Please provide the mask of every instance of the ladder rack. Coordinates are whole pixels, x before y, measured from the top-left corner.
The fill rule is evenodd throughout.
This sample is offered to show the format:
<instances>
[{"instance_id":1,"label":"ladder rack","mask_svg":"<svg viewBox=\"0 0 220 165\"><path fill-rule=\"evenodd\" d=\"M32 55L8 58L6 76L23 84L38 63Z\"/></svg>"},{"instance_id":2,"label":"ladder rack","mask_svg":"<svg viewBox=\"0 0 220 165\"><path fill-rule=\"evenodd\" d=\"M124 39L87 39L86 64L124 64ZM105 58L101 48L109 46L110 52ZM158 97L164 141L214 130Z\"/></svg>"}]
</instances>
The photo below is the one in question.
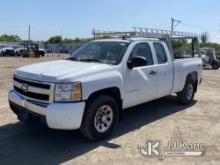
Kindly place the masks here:
<instances>
[{"instance_id":1,"label":"ladder rack","mask_svg":"<svg viewBox=\"0 0 220 165\"><path fill-rule=\"evenodd\" d=\"M110 37L113 38L134 37L152 38L164 38L169 37L167 38L181 39L181 38L185 39L189 39L198 38L198 36L196 33L182 32L165 30L155 29L149 28L133 27L134 31L121 32L113 31L94 30L93 31L94 38Z\"/></svg>"},{"instance_id":2,"label":"ladder rack","mask_svg":"<svg viewBox=\"0 0 220 165\"><path fill-rule=\"evenodd\" d=\"M172 56L172 59L174 59L174 56L172 44L171 40L174 39L181 40L186 39L190 39L192 42L192 52L193 52L192 56L194 56L195 45L198 49L199 48L198 35L195 33L183 32L164 30L148 28L134 27L133 26L134 31L121 32L113 31L95 30L95 28L92 32L93 36L94 34L94 39L99 38L120 38L124 39L129 38L153 38L162 39L167 44L168 48L169 49Z\"/></svg>"}]
</instances>

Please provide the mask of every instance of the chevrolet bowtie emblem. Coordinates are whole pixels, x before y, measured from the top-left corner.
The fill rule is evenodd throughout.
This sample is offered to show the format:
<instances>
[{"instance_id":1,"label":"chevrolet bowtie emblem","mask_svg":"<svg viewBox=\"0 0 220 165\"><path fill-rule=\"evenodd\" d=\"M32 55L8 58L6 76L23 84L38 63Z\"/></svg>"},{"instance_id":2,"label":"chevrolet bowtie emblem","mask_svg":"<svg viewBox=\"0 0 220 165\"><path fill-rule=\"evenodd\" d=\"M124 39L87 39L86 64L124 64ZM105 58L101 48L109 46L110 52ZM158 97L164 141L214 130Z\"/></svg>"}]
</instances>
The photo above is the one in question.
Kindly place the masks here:
<instances>
[{"instance_id":1,"label":"chevrolet bowtie emblem","mask_svg":"<svg viewBox=\"0 0 220 165\"><path fill-rule=\"evenodd\" d=\"M28 92L28 88L29 88L27 84L22 84L21 86L21 90L26 93Z\"/></svg>"}]
</instances>

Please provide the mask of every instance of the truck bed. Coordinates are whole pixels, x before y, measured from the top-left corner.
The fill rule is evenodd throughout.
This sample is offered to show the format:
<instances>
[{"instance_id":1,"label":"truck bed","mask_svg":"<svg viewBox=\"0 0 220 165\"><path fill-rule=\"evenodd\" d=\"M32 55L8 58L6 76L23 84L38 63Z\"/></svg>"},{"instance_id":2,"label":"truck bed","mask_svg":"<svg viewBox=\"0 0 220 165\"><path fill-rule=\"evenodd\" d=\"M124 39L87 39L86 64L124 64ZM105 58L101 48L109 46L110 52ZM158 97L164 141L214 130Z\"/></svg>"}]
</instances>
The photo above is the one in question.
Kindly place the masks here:
<instances>
[{"instance_id":1,"label":"truck bed","mask_svg":"<svg viewBox=\"0 0 220 165\"><path fill-rule=\"evenodd\" d=\"M175 93L181 91L183 89L186 79L187 75L192 72L192 71L197 73L198 75L198 79L199 81L202 76L202 62L201 58L183 58L179 59L174 59L173 61L174 69L174 73L173 88L172 93Z\"/></svg>"}]
</instances>

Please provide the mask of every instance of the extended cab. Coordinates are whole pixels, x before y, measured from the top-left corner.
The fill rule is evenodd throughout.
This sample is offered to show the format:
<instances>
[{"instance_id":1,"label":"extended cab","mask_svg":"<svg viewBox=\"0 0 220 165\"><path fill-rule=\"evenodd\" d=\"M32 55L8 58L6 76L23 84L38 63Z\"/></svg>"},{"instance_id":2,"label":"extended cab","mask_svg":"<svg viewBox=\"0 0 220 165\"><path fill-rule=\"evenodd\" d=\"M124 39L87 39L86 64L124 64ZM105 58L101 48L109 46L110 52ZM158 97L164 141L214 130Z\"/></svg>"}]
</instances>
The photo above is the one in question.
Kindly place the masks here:
<instances>
[{"instance_id":1,"label":"extended cab","mask_svg":"<svg viewBox=\"0 0 220 165\"><path fill-rule=\"evenodd\" d=\"M168 48L167 44L163 40L141 38L139 39L114 39L96 40L86 44L77 51L68 59L34 64L17 69L14 75L14 87L9 93L9 101L11 108L17 115L21 121L29 122L38 119L43 122L50 128L68 130L80 129L83 135L92 140L98 140L108 137L116 126L119 120L122 110L127 108L175 93L180 104L190 104L192 101L197 90L197 85L202 81L202 60L199 58L174 59Z\"/></svg>"}]
</instances>

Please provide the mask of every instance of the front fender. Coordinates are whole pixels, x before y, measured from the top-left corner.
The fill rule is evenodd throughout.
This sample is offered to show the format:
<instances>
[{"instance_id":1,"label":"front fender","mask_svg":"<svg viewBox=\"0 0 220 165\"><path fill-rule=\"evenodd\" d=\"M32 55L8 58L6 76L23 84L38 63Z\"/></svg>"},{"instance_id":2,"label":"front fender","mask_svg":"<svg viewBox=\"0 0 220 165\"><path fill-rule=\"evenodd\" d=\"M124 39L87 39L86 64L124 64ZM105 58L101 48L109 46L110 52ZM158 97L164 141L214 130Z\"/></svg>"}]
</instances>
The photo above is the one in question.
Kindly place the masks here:
<instances>
[{"instance_id":1,"label":"front fender","mask_svg":"<svg viewBox=\"0 0 220 165\"><path fill-rule=\"evenodd\" d=\"M121 97L122 100L124 97L123 79L123 78L120 72L114 71L108 71L110 72L100 73L95 75L84 77L86 78L81 79L82 87L82 92L83 94L82 98L83 100L87 100L91 94L97 91L104 89L113 87L117 87L120 91Z\"/></svg>"}]
</instances>

